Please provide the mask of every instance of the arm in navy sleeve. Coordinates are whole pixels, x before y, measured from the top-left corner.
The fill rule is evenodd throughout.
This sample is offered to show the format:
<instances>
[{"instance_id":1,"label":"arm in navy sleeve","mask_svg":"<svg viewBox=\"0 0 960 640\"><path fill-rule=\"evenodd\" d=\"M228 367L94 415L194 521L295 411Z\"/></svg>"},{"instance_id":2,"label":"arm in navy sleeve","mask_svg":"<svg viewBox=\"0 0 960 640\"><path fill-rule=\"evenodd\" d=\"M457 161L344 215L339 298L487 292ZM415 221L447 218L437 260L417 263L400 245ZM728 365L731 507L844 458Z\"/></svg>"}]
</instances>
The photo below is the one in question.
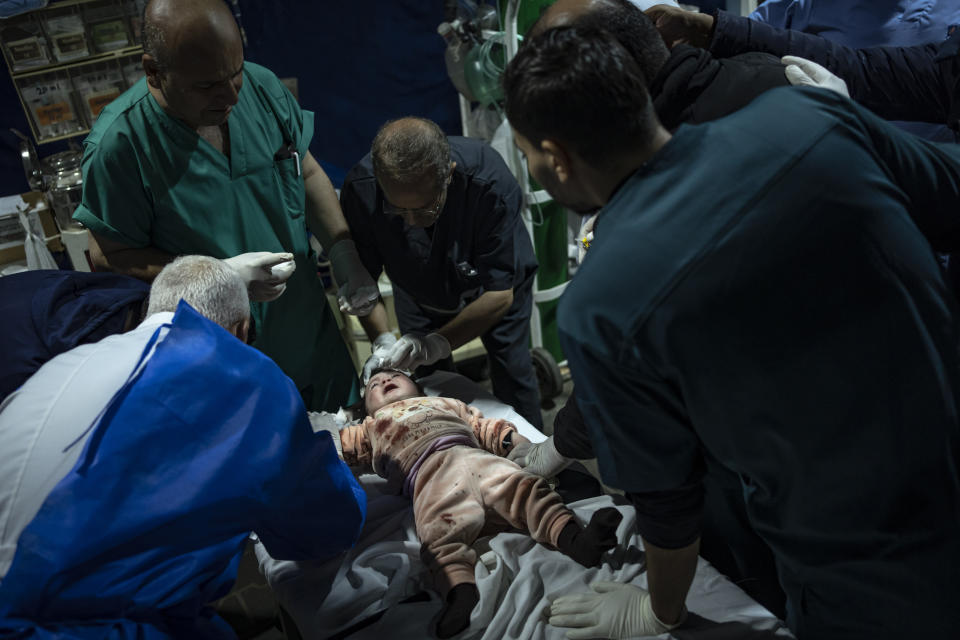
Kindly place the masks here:
<instances>
[{"instance_id":1,"label":"arm in navy sleeve","mask_svg":"<svg viewBox=\"0 0 960 640\"><path fill-rule=\"evenodd\" d=\"M709 49L716 57L728 57L750 51L760 51L778 56L793 55L817 62L847 82L851 97L884 118L943 123L948 121L954 90L953 60L939 61L942 48L960 38L960 32L954 34L948 42L907 47L877 47L858 49L843 46L821 37L792 30L778 29L762 23L717 11L714 33Z\"/></svg>"},{"instance_id":2,"label":"arm in navy sleeve","mask_svg":"<svg viewBox=\"0 0 960 640\"><path fill-rule=\"evenodd\" d=\"M639 350L614 346L609 336L592 340L580 330L577 338L562 329L561 334L562 345L574 374L576 402L584 416L590 417L600 472L605 484L623 489L637 508L639 531L644 539L663 549L680 549L699 539L703 505L702 477L704 468L700 442L689 421L682 400L673 384L661 378L643 358L638 356Z\"/></svg>"},{"instance_id":3,"label":"arm in navy sleeve","mask_svg":"<svg viewBox=\"0 0 960 640\"><path fill-rule=\"evenodd\" d=\"M828 99L840 101L846 108L854 111L873 148L894 182L908 197L907 209L911 217L936 251L953 252L960 250L960 148L957 144L931 142L903 131L862 107L839 96L827 96Z\"/></svg>"},{"instance_id":4,"label":"arm in navy sleeve","mask_svg":"<svg viewBox=\"0 0 960 640\"><path fill-rule=\"evenodd\" d=\"M352 238L355 244L362 263L370 275L374 280L378 279L383 269L383 263L371 225L371 220L377 213L374 209L376 205L376 187L372 179L362 179L355 181L348 174L341 190L340 197L340 205Z\"/></svg>"},{"instance_id":5,"label":"arm in navy sleeve","mask_svg":"<svg viewBox=\"0 0 960 640\"><path fill-rule=\"evenodd\" d=\"M644 540L664 549L680 549L693 543L700 537L704 500L704 491L701 481L697 481L674 490L640 493L626 493L627 497L634 506L637 514L637 525L638 531Z\"/></svg>"},{"instance_id":6,"label":"arm in navy sleeve","mask_svg":"<svg viewBox=\"0 0 960 640\"><path fill-rule=\"evenodd\" d=\"M567 402L558 412L555 417L553 426L554 430L554 444L558 452L564 457L582 460L594 458L595 454L583 415L580 411L575 398L575 394L571 393Z\"/></svg>"}]
</instances>

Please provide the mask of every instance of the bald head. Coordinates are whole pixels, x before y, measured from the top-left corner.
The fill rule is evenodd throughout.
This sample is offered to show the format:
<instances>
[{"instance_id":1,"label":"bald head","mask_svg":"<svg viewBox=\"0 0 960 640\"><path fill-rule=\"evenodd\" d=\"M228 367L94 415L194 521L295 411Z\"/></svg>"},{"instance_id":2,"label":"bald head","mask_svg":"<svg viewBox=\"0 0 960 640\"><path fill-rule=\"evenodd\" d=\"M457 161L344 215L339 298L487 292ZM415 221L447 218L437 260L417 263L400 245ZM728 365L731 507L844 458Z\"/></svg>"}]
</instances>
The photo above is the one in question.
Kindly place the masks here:
<instances>
[{"instance_id":1,"label":"bald head","mask_svg":"<svg viewBox=\"0 0 960 640\"><path fill-rule=\"evenodd\" d=\"M528 37L533 37L549 29L564 26L607 31L617 39L627 50L638 64L648 84L652 82L669 57L669 50L652 21L637 7L628 0L559 0L550 6L531 28Z\"/></svg>"},{"instance_id":2,"label":"bald head","mask_svg":"<svg viewBox=\"0 0 960 640\"><path fill-rule=\"evenodd\" d=\"M207 59L224 51L242 50L242 41L234 16L223 0L151 0L145 8L143 28L145 53L151 55L162 70L175 69L200 59Z\"/></svg>"},{"instance_id":3,"label":"bald head","mask_svg":"<svg viewBox=\"0 0 960 640\"><path fill-rule=\"evenodd\" d=\"M538 20L531 28L528 37L533 37L551 28L562 26L570 26L578 18L585 13L596 10L598 6L604 4L606 0L558 0L554 4L550 5Z\"/></svg>"},{"instance_id":4,"label":"bald head","mask_svg":"<svg viewBox=\"0 0 960 640\"><path fill-rule=\"evenodd\" d=\"M447 137L437 124L427 119L412 117L406 117L388 122L381 127L373 142L371 151L374 174L381 185L405 187L430 185L429 190L435 191L448 176L450 163L450 152Z\"/></svg>"},{"instance_id":5,"label":"bald head","mask_svg":"<svg viewBox=\"0 0 960 640\"><path fill-rule=\"evenodd\" d=\"M142 59L150 93L164 111L199 132L205 127L224 126L233 107L238 103L243 81L243 43L237 24L230 10L222 0L151 0L144 10L144 53Z\"/></svg>"}]
</instances>

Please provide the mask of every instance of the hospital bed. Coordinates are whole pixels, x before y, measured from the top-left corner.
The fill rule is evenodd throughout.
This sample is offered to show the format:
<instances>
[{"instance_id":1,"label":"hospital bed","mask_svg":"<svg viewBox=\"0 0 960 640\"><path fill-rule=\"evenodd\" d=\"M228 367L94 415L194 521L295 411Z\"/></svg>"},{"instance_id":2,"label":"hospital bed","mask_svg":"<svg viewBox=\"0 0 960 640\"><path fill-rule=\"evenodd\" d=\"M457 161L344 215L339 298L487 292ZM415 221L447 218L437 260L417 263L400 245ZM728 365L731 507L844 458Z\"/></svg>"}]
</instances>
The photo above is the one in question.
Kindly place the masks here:
<instances>
[{"instance_id":1,"label":"hospital bed","mask_svg":"<svg viewBox=\"0 0 960 640\"><path fill-rule=\"evenodd\" d=\"M387 640L393 638L429 638L441 604L439 597L429 589L429 574L420 559L410 499L383 493L385 481L370 473L359 478L368 496L368 516L360 539L352 550L325 562L294 562L273 560L260 542L255 547L260 567L289 619L304 639L339 638L354 640ZM475 543L480 559L475 572L481 598L472 615L470 627L456 638L539 640L564 638L564 630L547 625L541 613L553 597L590 590L588 585L597 579L627 582L647 587L641 539L634 533L636 518L632 507L615 505L625 516L618 530L619 548L607 554L601 567L589 569L519 533L502 533ZM688 599L689 619L683 627L661 637L688 640L752 640L793 637L784 624L701 558ZM530 441L542 441L546 437L512 410L464 376L439 371L423 379L427 394L455 397L480 409L485 416L509 419ZM597 509L615 504L611 496L600 496L569 504L583 523Z\"/></svg>"}]
</instances>

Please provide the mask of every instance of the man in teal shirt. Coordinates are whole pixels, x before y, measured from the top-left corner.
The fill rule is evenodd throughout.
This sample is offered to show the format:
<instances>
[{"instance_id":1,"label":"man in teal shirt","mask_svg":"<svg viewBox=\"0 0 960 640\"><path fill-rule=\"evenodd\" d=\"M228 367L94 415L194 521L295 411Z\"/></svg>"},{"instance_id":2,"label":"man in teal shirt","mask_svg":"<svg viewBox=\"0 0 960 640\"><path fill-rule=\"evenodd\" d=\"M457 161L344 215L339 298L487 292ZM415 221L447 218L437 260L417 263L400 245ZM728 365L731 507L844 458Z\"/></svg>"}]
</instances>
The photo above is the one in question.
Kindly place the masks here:
<instances>
[{"instance_id":1,"label":"man in teal shirt","mask_svg":"<svg viewBox=\"0 0 960 640\"><path fill-rule=\"evenodd\" d=\"M637 526L644 540L649 591L630 585L594 585L600 593L563 596L551 604L550 625L578 628L570 637L630 637L662 634L685 621L685 598L697 564L705 474L715 465L738 480L750 525L772 552L786 597L787 623L800 640L954 637L960 622L958 571L960 564L960 357L957 303L933 252L960 247L960 146L932 143L907 134L839 95L813 88L774 88L728 118L667 132L658 121L636 62L607 32L556 28L526 42L505 72L506 112L534 177L559 201L580 212L599 211L589 252L559 304L559 330L605 483L624 490L637 508Z\"/></svg>"},{"instance_id":2,"label":"man in teal shirt","mask_svg":"<svg viewBox=\"0 0 960 640\"><path fill-rule=\"evenodd\" d=\"M308 227L329 251L340 290L342 310L363 314L376 300L376 286L361 265L331 183L308 149L313 132L313 114L300 108L293 97L269 70L243 60L242 40L232 14L221 0L153 0L145 9L143 65L147 76L104 109L84 144L84 198L73 216L92 232L91 254L98 269L120 272L149 281L177 254L203 254L225 259L249 252L290 253L298 267L286 282L287 293L270 302L284 288L267 267L253 266L249 271L275 293L251 304L257 339L254 345L275 360L299 387L309 408L333 410L356 400L359 389L355 371L316 273L315 258L308 242Z\"/></svg>"}]
</instances>

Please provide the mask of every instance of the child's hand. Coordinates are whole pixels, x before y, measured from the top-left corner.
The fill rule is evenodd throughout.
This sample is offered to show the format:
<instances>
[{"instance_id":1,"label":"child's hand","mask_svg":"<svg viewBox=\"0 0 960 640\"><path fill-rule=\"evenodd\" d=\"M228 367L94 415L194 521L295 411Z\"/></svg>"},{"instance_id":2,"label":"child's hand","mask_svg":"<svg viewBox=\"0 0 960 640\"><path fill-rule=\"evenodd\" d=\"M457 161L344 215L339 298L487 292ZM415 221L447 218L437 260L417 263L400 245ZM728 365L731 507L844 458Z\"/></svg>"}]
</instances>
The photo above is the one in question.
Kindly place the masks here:
<instances>
[{"instance_id":1,"label":"child's hand","mask_svg":"<svg viewBox=\"0 0 960 640\"><path fill-rule=\"evenodd\" d=\"M529 472L548 478L553 477L573 461L561 455L556 449L552 435L542 443L533 444L518 434L514 434L514 446L507 457ZM517 441L518 436L527 442Z\"/></svg>"}]
</instances>

